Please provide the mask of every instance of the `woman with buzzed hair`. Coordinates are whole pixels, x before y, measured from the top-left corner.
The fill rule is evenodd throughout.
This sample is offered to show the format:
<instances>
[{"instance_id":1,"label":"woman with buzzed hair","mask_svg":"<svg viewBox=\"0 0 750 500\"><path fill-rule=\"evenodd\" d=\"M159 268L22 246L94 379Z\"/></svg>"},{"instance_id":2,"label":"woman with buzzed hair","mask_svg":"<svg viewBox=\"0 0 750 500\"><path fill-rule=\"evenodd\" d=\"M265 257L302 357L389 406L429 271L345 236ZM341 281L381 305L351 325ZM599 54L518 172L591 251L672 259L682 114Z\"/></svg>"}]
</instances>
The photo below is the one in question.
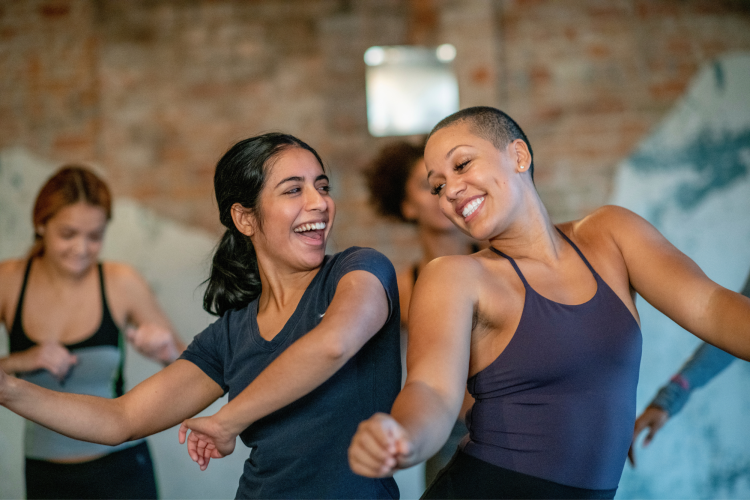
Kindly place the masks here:
<instances>
[{"instance_id":1,"label":"woman with buzzed hair","mask_svg":"<svg viewBox=\"0 0 750 500\"><path fill-rule=\"evenodd\" d=\"M750 300L715 283L646 221L623 207L604 206L581 220L553 225L531 179L532 151L524 134L510 117L492 107L467 108L441 121L430 134L425 153L427 176L444 214L467 235L490 242L490 248L468 256L448 256L434 260L423 269L413 294L408 327L410 334L407 379L389 414L377 414L361 424L349 447L349 463L356 473L377 478L429 458L445 439L460 408L465 386L476 400L466 417L469 435L447 467L426 491L423 498L614 498L633 433L641 340L635 293L701 339L744 359L750 359Z\"/></svg>"}]
</instances>

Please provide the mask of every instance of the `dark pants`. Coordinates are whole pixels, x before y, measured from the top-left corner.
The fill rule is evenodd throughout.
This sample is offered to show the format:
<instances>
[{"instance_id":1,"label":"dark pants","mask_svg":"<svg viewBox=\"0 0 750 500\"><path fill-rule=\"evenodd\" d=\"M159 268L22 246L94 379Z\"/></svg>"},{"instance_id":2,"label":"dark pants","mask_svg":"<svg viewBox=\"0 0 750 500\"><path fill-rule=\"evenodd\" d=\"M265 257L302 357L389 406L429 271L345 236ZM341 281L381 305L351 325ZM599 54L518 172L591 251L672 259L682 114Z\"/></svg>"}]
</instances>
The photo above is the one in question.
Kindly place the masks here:
<instances>
[{"instance_id":1,"label":"dark pants","mask_svg":"<svg viewBox=\"0 0 750 500\"><path fill-rule=\"evenodd\" d=\"M614 498L616 490L592 490L567 486L533 476L516 472L490 464L458 450L446 467L438 473L437 478L426 490L422 497L424 499L610 499Z\"/></svg>"},{"instance_id":2,"label":"dark pants","mask_svg":"<svg viewBox=\"0 0 750 500\"><path fill-rule=\"evenodd\" d=\"M157 492L152 461L146 441L136 445L87 462L70 464L64 464L26 458L26 490L28 499L157 499Z\"/></svg>"}]
</instances>

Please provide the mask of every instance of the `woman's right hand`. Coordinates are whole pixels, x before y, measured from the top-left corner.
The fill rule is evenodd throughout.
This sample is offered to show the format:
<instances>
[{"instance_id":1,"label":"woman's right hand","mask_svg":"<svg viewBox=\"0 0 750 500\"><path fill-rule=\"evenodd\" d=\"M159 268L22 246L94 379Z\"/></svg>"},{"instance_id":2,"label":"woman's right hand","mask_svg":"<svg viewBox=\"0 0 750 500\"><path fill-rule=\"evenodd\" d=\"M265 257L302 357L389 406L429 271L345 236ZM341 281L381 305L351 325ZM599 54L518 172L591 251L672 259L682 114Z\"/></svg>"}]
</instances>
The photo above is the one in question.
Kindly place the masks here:
<instances>
[{"instance_id":1,"label":"woman's right hand","mask_svg":"<svg viewBox=\"0 0 750 500\"><path fill-rule=\"evenodd\" d=\"M45 342L27 350L26 354L29 358L30 369L23 371L31 371L39 369L44 369L51 373L57 380L63 380L67 375L69 371L77 362L77 357L71 353L68 349L58 342Z\"/></svg>"},{"instance_id":2,"label":"woman's right hand","mask_svg":"<svg viewBox=\"0 0 750 500\"><path fill-rule=\"evenodd\" d=\"M360 423L348 450L349 464L353 472L360 475L373 478L390 476L398 470L413 465L409 461L413 454L412 445L403 427L390 415L382 413L377 413L367 420Z\"/></svg>"},{"instance_id":3,"label":"woman's right hand","mask_svg":"<svg viewBox=\"0 0 750 500\"><path fill-rule=\"evenodd\" d=\"M635 452L635 447L636 441L641 432L647 429L649 430L643 442L645 448L653 439L658 431L662 428L669 418L669 414L661 408L656 406L648 406L640 416L636 419L633 437L630 448L628 453L628 457L633 467L636 467Z\"/></svg>"}]
</instances>

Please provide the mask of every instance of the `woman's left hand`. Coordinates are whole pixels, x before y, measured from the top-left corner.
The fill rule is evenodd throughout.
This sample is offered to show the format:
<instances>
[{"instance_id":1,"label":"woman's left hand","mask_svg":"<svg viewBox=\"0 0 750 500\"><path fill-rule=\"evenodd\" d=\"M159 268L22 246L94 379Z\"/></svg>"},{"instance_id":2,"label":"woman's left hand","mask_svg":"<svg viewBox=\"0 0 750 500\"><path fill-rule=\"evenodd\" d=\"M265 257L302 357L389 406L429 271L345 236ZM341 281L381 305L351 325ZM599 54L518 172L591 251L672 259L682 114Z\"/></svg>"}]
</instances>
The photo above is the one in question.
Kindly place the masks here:
<instances>
[{"instance_id":1,"label":"woman's left hand","mask_svg":"<svg viewBox=\"0 0 750 500\"><path fill-rule=\"evenodd\" d=\"M132 343L136 350L145 356L163 363L168 364L174 362L181 355L181 350L176 344L173 333L168 329L160 325L153 323L145 323L135 327L128 327L126 333L127 340Z\"/></svg>"},{"instance_id":2,"label":"woman's left hand","mask_svg":"<svg viewBox=\"0 0 750 500\"><path fill-rule=\"evenodd\" d=\"M182 445L187 441L188 452L192 460L199 464L201 471L206 469L211 458L222 458L232 453L235 447L237 434L233 433L224 427L215 415L210 417L202 417L184 420L179 430L179 441ZM189 435L187 430L191 431Z\"/></svg>"}]
</instances>

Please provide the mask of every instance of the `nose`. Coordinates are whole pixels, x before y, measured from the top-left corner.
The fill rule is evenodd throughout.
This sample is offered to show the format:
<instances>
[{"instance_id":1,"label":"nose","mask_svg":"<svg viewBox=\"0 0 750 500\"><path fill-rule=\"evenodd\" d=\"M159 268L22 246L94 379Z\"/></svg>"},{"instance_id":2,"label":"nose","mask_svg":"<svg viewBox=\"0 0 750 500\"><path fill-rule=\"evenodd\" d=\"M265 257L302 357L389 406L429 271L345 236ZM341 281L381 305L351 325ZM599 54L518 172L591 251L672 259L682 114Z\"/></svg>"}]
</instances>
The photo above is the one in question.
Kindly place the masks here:
<instances>
[{"instance_id":1,"label":"nose","mask_svg":"<svg viewBox=\"0 0 750 500\"><path fill-rule=\"evenodd\" d=\"M85 237L77 237L74 241L74 250L77 255L84 255L88 253L88 243Z\"/></svg>"},{"instance_id":2,"label":"nose","mask_svg":"<svg viewBox=\"0 0 750 500\"><path fill-rule=\"evenodd\" d=\"M305 206L308 211L325 211L327 208L327 201L324 195L317 189L313 187L310 187L305 190L306 191L305 198Z\"/></svg>"},{"instance_id":3,"label":"nose","mask_svg":"<svg viewBox=\"0 0 750 500\"><path fill-rule=\"evenodd\" d=\"M445 193L446 198L451 202L457 199L462 192L463 192L465 188L465 184L461 181L460 177L455 176L451 176L447 178L443 189Z\"/></svg>"}]
</instances>

